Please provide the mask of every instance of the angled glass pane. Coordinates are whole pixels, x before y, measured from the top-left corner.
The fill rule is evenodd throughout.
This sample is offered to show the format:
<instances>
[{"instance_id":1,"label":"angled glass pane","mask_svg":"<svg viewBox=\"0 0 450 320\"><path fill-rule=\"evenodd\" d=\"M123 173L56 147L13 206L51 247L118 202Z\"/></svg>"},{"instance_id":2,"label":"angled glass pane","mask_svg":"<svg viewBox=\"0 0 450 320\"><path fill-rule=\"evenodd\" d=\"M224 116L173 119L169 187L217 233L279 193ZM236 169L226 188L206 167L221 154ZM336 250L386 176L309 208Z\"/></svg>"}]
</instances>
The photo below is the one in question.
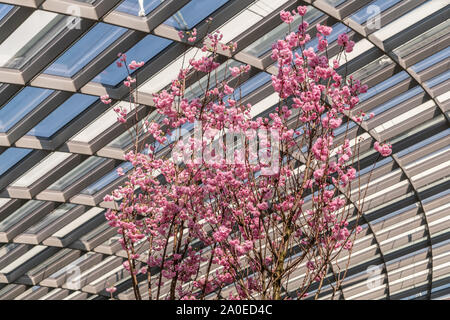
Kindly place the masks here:
<instances>
[{"instance_id":1,"label":"angled glass pane","mask_svg":"<svg viewBox=\"0 0 450 320\"><path fill-rule=\"evenodd\" d=\"M43 73L66 77L72 77L103 51L107 48L122 35L128 30L125 28L103 23L97 23L90 31L79 40L50 66Z\"/></svg>"},{"instance_id":2,"label":"angled glass pane","mask_svg":"<svg viewBox=\"0 0 450 320\"><path fill-rule=\"evenodd\" d=\"M14 6L13 5L1 4L0 5L0 20L1 20L11 11Z\"/></svg>"},{"instance_id":3,"label":"angled glass pane","mask_svg":"<svg viewBox=\"0 0 450 320\"><path fill-rule=\"evenodd\" d=\"M373 18L378 14L386 10L394 5L399 2L401 1L399 0L378 0L371 2L362 8L355 13L350 16L351 19L356 22L360 24L362 24L368 20L368 19Z\"/></svg>"},{"instance_id":4,"label":"angled glass pane","mask_svg":"<svg viewBox=\"0 0 450 320\"><path fill-rule=\"evenodd\" d=\"M450 79L450 70L448 70L430 79L425 82L425 85L431 88L441 83Z\"/></svg>"},{"instance_id":5,"label":"angled glass pane","mask_svg":"<svg viewBox=\"0 0 450 320\"><path fill-rule=\"evenodd\" d=\"M174 41L166 39L161 38L153 35L148 35L145 37L129 50L126 53L127 57L131 62L132 60L139 61L148 61L159 53ZM117 85L126 78L127 72L125 67L118 68L115 62L114 62L91 81L113 86Z\"/></svg>"},{"instance_id":6,"label":"angled glass pane","mask_svg":"<svg viewBox=\"0 0 450 320\"><path fill-rule=\"evenodd\" d=\"M12 251L20 245L17 243L10 243L2 246L0 246L0 258L4 257L6 255L10 252Z\"/></svg>"},{"instance_id":7,"label":"angled glass pane","mask_svg":"<svg viewBox=\"0 0 450 320\"><path fill-rule=\"evenodd\" d=\"M23 219L35 210L37 209L45 203L45 201L33 200L29 200L29 201L0 222L0 232L4 232L6 231Z\"/></svg>"},{"instance_id":8,"label":"angled glass pane","mask_svg":"<svg viewBox=\"0 0 450 320\"><path fill-rule=\"evenodd\" d=\"M28 251L18 259L15 260L10 264L1 270L0 269L0 273L5 274L7 274L13 271L21 265L25 263L29 260L33 258L43 251L48 248L47 246L37 245L39 246L35 246Z\"/></svg>"},{"instance_id":9,"label":"angled glass pane","mask_svg":"<svg viewBox=\"0 0 450 320\"><path fill-rule=\"evenodd\" d=\"M405 57L416 50L431 45L435 41L440 38L446 35L450 26L450 19L444 22L427 31L412 39L404 44L393 50L393 53L400 57Z\"/></svg>"},{"instance_id":10,"label":"angled glass pane","mask_svg":"<svg viewBox=\"0 0 450 320\"><path fill-rule=\"evenodd\" d=\"M61 205L50 213L37 223L32 226L22 233L27 234L36 234L49 225L66 214L66 213L78 205L75 204L66 203Z\"/></svg>"},{"instance_id":11,"label":"angled glass pane","mask_svg":"<svg viewBox=\"0 0 450 320\"><path fill-rule=\"evenodd\" d=\"M63 127L79 114L81 113L98 100L98 97L78 93L73 95L56 109L52 112L44 119L26 134L40 137L49 138L60 129Z\"/></svg>"},{"instance_id":12,"label":"angled glass pane","mask_svg":"<svg viewBox=\"0 0 450 320\"><path fill-rule=\"evenodd\" d=\"M10 129L26 115L30 112L48 97L51 93L55 92L53 90L37 88L33 87L27 87L22 90L12 99L4 106L0 110L0 132L6 132Z\"/></svg>"},{"instance_id":13,"label":"angled glass pane","mask_svg":"<svg viewBox=\"0 0 450 320\"><path fill-rule=\"evenodd\" d=\"M71 261L70 268L73 268L95 255L98 255L98 253L91 252L87 252L87 253L78 258L72 262ZM68 271L68 268L61 268L61 269L50 275L48 278L53 279L58 277L62 275Z\"/></svg>"},{"instance_id":14,"label":"angled glass pane","mask_svg":"<svg viewBox=\"0 0 450 320\"><path fill-rule=\"evenodd\" d=\"M192 0L182 8L170 18L163 23L174 27L181 30L187 30L192 28L201 21L209 17L209 15L224 4L230 0L217 0L213 1L209 0Z\"/></svg>"},{"instance_id":15,"label":"angled glass pane","mask_svg":"<svg viewBox=\"0 0 450 320\"><path fill-rule=\"evenodd\" d=\"M378 58L379 59L374 60L363 67L352 73L351 76L355 79L363 80L364 79L372 75L381 70L387 66L393 63L393 61L386 55L384 55Z\"/></svg>"},{"instance_id":16,"label":"angled glass pane","mask_svg":"<svg viewBox=\"0 0 450 320\"><path fill-rule=\"evenodd\" d=\"M360 95L359 97L361 102L366 100L372 97L377 94L378 94L408 78L410 76L404 71L402 71L370 88L367 92Z\"/></svg>"},{"instance_id":17,"label":"angled glass pane","mask_svg":"<svg viewBox=\"0 0 450 320\"><path fill-rule=\"evenodd\" d=\"M92 195L99 191L120 177L118 173L117 174L117 169L122 168L123 172L126 173L131 169L133 168L133 166L130 162L126 162L121 164L113 170L94 183L89 186L79 193L83 194Z\"/></svg>"},{"instance_id":18,"label":"angled glass pane","mask_svg":"<svg viewBox=\"0 0 450 320\"><path fill-rule=\"evenodd\" d=\"M411 67L412 70L418 73L436 64L450 56L450 46L447 46L446 48L428 57L417 63Z\"/></svg>"},{"instance_id":19,"label":"angled glass pane","mask_svg":"<svg viewBox=\"0 0 450 320\"><path fill-rule=\"evenodd\" d=\"M66 236L71 232L80 227L92 219L100 215L104 214L105 209L94 207L93 207L87 211L82 215L68 224L52 235L54 237L60 238L64 238Z\"/></svg>"},{"instance_id":20,"label":"angled glass pane","mask_svg":"<svg viewBox=\"0 0 450 320\"><path fill-rule=\"evenodd\" d=\"M30 153L31 153L32 149L14 148L9 148L0 154L0 176L2 175L26 156Z\"/></svg>"},{"instance_id":21,"label":"angled glass pane","mask_svg":"<svg viewBox=\"0 0 450 320\"><path fill-rule=\"evenodd\" d=\"M48 187L49 190L62 191L74 183L88 173L93 170L98 166L105 162L108 159L94 156L91 156L68 173L54 183Z\"/></svg>"},{"instance_id":22,"label":"angled glass pane","mask_svg":"<svg viewBox=\"0 0 450 320\"><path fill-rule=\"evenodd\" d=\"M74 18L46 11L36 10L0 45L0 67L11 68L22 68L37 54L53 40L58 34L62 32Z\"/></svg>"},{"instance_id":23,"label":"angled glass pane","mask_svg":"<svg viewBox=\"0 0 450 320\"><path fill-rule=\"evenodd\" d=\"M374 112L377 116L378 115L407 100L423 92L423 89L419 86L417 86L393 98L387 102L375 107L368 112Z\"/></svg>"},{"instance_id":24,"label":"angled glass pane","mask_svg":"<svg viewBox=\"0 0 450 320\"><path fill-rule=\"evenodd\" d=\"M233 93L236 98L244 97L255 90L271 80L271 75L265 72L260 72L254 76L249 79L241 85L235 89L234 93ZM226 100L226 98L223 99Z\"/></svg>"},{"instance_id":25,"label":"angled glass pane","mask_svg":"<svg viewBox=\"0 0 450 320\"><path fill-rule=\"evenodd\" d=\"M70 157L73 154L66 152L53 152L47 156L32 168L25 173L19 178L9 186L16 187L28 187L44 176L46 174L52 170L57 166Z\"/></svg>"},{"instance_id":26,"label":"angled glass pane","mask_svg":"<svg viewBox=\"0 0 450 320\"><path fill-rule=\"evenodd\" d=\"M147 15L161 4L165 0L124 0L115 10L120 12L125 13L136 16L145 16Z\"/></svg>"}]
</instances>

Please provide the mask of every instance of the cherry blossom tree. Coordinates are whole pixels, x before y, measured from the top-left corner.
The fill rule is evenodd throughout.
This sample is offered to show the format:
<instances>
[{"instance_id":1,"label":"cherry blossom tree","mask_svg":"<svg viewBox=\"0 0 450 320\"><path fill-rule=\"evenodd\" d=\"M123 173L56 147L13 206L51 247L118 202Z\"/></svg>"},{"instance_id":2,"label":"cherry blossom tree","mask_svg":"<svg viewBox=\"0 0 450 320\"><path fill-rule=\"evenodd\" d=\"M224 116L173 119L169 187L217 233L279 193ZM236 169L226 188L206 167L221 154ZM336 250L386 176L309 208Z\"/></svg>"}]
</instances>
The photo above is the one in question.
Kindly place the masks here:
<instances>
[{"instance_id":1,"label":"cherry blossom tree","mask_svg":"<svg viewBox=\"0 0 450 320\"><path fill-rule=\"evenodd\" d=\"M114 201L115 209L107 210L106 217L112 227L116 228L127 257L124 267L130 274L136 299L276 299L305 298L308 291L315 289L315 299L319 296L331 266L340 272L334 273L332 286L334 292L339 289L348 267L356 234L362 230L359 224L368 184L362 190L359 181L359 154L360 138L347 136L351 120L359 124L369 116L351 113L359 101L358 95L368 90L359 81L337 73L340 59L353 50L354 43L345 33L338 36L339 53L334 61L329 61L327 37L333 28L317 24L317 48L307 47L310 36L307 32L308 24L303 18L307 8L301 6L292 12L282 11L280 16L284 23L291 25L295 16L299 14L301 22L297 30L291 32L272 45L272 58L279 72L272 76L272 85L279 98L276 108L267 116L255 117L252 106L242 99L240 87L251 69L248 65L228 66L229 60L219 63L219 51L234 55L236 43L223 44L221 31L206 35L198 49L200 57L188 60L168 88L154 95L154 111L142 119L130 115L136 114L137 83L134 71L145 63L127 62L127 56L120 53L117 65L128 70L129 77L123 83L131 89L129 109L117 107L118 121L131 124L129 129L134 141L134 148L124 156L133 166L124 185L105 197L105 201ZM197 45L197 30L178 33L188 46ZM391 153L391 145L375 143L375 148L383 157ZM196 78L200 92L191 90ZM108 95L101 97L104 103L110 104L111 100ZM335 135L338 128L344 128L338 140ZM338 257L346 257L344 263L338 263ZM108 288L111 297L116 289Z\"/></svg>"}]
</instances>

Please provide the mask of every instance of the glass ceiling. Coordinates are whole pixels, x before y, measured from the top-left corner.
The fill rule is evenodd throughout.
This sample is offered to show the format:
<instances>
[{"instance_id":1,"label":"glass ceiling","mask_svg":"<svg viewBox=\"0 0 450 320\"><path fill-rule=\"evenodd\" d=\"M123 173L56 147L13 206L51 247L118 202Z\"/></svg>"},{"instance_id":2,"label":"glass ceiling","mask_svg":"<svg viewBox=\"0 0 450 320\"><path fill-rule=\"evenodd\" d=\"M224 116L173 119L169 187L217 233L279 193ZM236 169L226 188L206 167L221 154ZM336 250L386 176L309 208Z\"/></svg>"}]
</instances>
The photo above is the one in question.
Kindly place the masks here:
<instances>
[{"instance_id":1,"label":"glass ceiling","mask_svg":"<svg viewBox=\"0 0 450 320\"><path fill-rule=\"evenodd\" d=\"M72 262L88 270L99 269L101 275L117 274L103 261L124 260L115 234L111 235L101 219L106 207L102 197L120 180L116 169L131 170L130 164L122 159L132 140L117 122L113 106L127 106L127 91L122 82L127 75L124 68L118 69L114 60L126 37L126 54L130 60L145 61L145 66L134 73L140 85L141 104L146 105L151 99L151 94L166 87L181 64L184 56L193 57L197 49L181 43L176 31L201 27L211 15L227 33L226 41L244 38L246 43L227 65L251 64L253 75L234 92L244 98L257 97L254 116L265 114L279 101L268 88L274 68L270 67L270 45L289 31L287 25L268 20L278 7L288 10L294 9L290 1L272 0L250 1L246 8L237 0L193 0L160 19L166 27L144 31L134 20L146 25L162 3L170 7L174 0L144 0L142 8L138 0L124 0L119 3L105 2L107 15L93 22L92 17L80 17L94 23L90 28L68 32L67 27L72 18L66 15L66 4L56 5L44 0L46 10L34 8L30 15L17 18L15 30L0 23L0 94L3 102L0 106L0 233L5 234L15 229L19 234L0 243L0 279L5 279L0 298L27 298L33 293L39 298L49 299L53 296L76 297L80 294L93 299L108 299L101 277L91 277L88 271L79 276L97 287L96 292L63 288L56 280L67 272L66 267ZM356 250L343 291L345 299L412 299L424 296L435 299L449 298L450 272L446 271L450 249L450 193L450 165L448 159L450 128L448 115L450 75L448 66L450 50L448 43L449 5L444 1L375 0L371 2L318 0L307 6L309 11L304 19L310 23L311 46L317 43L314 26L330 17L320 2L326 2L340 14L327 41L332 45L342 31L367 43L342 69L370 84L369 90L360 96L359 109L376 114L367 124L368 129L358 128L358 135L367 139L391 142L397 159L390 157L377 161L375 178L379 186L370 194L364 221L364 233L355 244ZM367 292L363 270L379 264L386 265L383 284L377 290ZM11 277L15 270L36 274L51 265L53 272L18 290L19 278ZM13 1L16 5L0 4L0 21L7 21L21 2ZM123 283L117 294L118 299L133 298L132 289L117 275L116 284ZM99 97L107 93L115 99L109 108L99 103ZM379 29L369 28L374 18L374 7L381 17ZM201 94L197 83L186 89L192 97ZM91 172L109 162L109 167L94 177ZM431 273L429 285L423 283L420 272ZM111 21L106 18L113 12L125 13ZM24 263L30 259L38 262L32 269ZM361 168L360 177L366 177L368 166ZM53 58L45 53L58 50L59 55ZM116 56L106 58L103 54L107 49ZM261 26L269 31L262 36L258 30ZM45 75L61 76L49 82ZM335 130L336 136L343 135L342 127ZM411 272L413 263L423 267ZM291 27L296 28L301 21L297 18ZM100 1L82 1L96 6ZM293 273L293 283L302 276ZM358 126L350 120L350 129ZM218 73L224 74L224 63ZM54 98L64 93L64 99ZM431 255L423 255L430 248ZM327 288L322 297L327 298ZM30 225L20 223L32 221Z\"/></svg>"}]
</instances>

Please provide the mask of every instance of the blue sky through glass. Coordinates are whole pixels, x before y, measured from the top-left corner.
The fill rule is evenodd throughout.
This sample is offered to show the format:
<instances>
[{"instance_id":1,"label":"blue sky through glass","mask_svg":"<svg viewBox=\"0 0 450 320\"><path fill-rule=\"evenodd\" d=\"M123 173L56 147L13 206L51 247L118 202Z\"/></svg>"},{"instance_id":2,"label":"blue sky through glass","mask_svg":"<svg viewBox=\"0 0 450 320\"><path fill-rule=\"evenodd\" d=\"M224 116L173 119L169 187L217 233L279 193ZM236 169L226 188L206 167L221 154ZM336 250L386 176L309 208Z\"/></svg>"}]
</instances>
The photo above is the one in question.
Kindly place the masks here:
<instances>
[{"instance_id":1,"label":"blue sky through glass","mask_svg":"<svg viewBox=\"0 0 450 320\"><path fill-rule=\"evenodd\" d=\"M65 125L95 102L99 98L95 96L86 95L82 94L74 94L32 129L26 134L36 136L43 137L47 138L51 136Z\"/></svg>"},{"instance_id":2,"label":"blue sky through glass","mask_svg":"<svg viewBox=\"0 0 450 320\"><path fill-rule=\"evenodd\" d=\"M0 132L6 132L10 129L26 115L30 112L48 97L53 92L53 90L37 88L33 87L27 87L22 90L9 102L4 107L0 109Z\"/></svg>"},{"instance_id":3,"label":"blue sky through glass","mask_svg":"<svg viewBox=\"0 0 450 320\"><path fill-rule=\"evenodd\" d=\"M0 20L2 20L10 11L14 6L5 4L0 4Z\"/></svg>"},{"instance_id":4,"label":"blue sky through glass","mask_svg":"<svg viewBox=\"0 0 450 320\"><path fill-rule=\"evenodd\" d=\"M98 23L85 35L43 72L46 74L68 77L72 77L109 46L128 30L128 29L103 23Z\"/></svg>"},{"instance_id":5,"label":"blue sky through glass","mask_svg":"<svg viewBox=\"0 0 450 320\"><path fill-rule=\"evenodd\" d=\"M133 60L140 62L141 61L148 61L155 56L173 42L173 41L166 39L161 38L153 35L148 35L145 37L129 50L126 52L127 58L130 62ZM126 78L127 74L125 67L118 68L115 61L108 67L93 79L92 81L113 86L117 85Z\"/></svg>"},{"instance_id":6,"label":"blue sky through glass","mask_svg":"<svg viewBox=\"0 0 450 320\"><path fill-rule=\"evenodd\" d=\"M221 6L230 0L192 0L182 8L174 15L163 23L174 27L178 29L186 30L192 28L201 21L209 17L209 15Z\"/></svg>"},{"instance_id":7,"label":"blue sky through glass","mask_svg":"<svg viewBox=\"0 0 450 320\"><path fill-rule=\"evenodd\" d=\"M14 148L9 148L0 154L0 176L2 175L13 166L21 160L32 151L32 149Z\"/></svg>"},{"instance_id":8,"label":"blue sky through glass","mask_svg":"<svg viewBox=\"0 0 450 320\"><path fill-rule=\"evenodd\" d=\"M116 9L116 11L118 11L132 15L138 16L139 14L140 8L138 0L124 0ZM145 15L147 15L161 4L165 0L145 0L144 3L144 7Z\"/></svg>"}]
</instances>

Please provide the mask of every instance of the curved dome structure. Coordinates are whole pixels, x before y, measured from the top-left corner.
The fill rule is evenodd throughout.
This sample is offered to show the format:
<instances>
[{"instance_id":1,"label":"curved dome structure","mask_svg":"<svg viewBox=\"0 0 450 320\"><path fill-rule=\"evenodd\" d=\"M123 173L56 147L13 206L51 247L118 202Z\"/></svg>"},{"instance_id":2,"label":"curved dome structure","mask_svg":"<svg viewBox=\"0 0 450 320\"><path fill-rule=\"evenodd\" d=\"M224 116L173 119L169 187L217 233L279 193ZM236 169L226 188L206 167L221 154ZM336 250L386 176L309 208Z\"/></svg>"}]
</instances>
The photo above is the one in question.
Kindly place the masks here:
<instances>
[{"instance_id":1,"label":"curved dome structure","mask_svg":"<svg viewBox=\"0 0 450 320\"><path fill-rule=\"evenodd\" d=\"M122 266L126 256L120 245L115 231L108 226L103 213L111 204L103 201L103 197L125 181L116 174L116 168L130 169L123 156L131 147L131 140L125 125L118 123L112 107L101 103L99 97L108 93L113 100L112 105L127 103L129 90L122 82L127 76L114 66L118 52L126 52L129 58L146 63L137 73L139 89L137 115L140 119L154 111L152 94L168 85L182 64L183 56L192 57L197 48L180 41L177 31L197 28L200 34L207 32L207 17L214 17L208 28L223 30L224 42L237 41L238 48L230 63L252 65L251 72L242 87L244 100L253 104L257 114L266 114L278 102L269 78L278 71L270 57L271 43L289 31L279 18L279 10L291 10L300 5L308 5L307 19L314 44L316 22L334 27L329 39L329 56L338 54L337 35L345 31L356 44L353 51L342 64L341 70L370 86L353 112L374 112L376 116L361 125L351 122L349 135L363 137L361 182L367 181L370 165L375 160L373 142L391 141L394 154L377 162L365 202L361 232L355 243L347 277L334 299L442 299L450 297L450 91L450 21L450 7L447 0L190 0L87 0L83 1L33 0L0 0L0 299L107 299L110 295L104 289L116 285L118 299L134 299L131 283ZM293 295L301 274L292 274L291 287L284 289L285 295ZM321 299L331 299L331 285L326 285L320 295ZM340 274L331 265L329 279ZM222 53L222 63L228 57Z\"/></svg>"}]
</instances>

